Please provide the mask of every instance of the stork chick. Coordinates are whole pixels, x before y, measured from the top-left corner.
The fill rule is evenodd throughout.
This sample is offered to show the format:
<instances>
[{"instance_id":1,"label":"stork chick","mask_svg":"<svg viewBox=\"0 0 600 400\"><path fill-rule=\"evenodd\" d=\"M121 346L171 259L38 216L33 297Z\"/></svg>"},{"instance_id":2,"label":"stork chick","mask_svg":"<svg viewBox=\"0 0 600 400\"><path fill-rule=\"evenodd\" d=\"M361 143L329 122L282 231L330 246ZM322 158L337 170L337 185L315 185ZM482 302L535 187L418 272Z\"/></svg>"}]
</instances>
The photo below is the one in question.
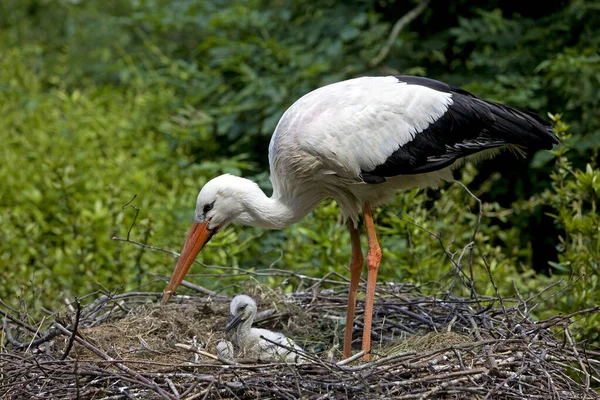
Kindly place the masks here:
<instances>
[{"instance_id":1,"label":"stork chick","mask_svg":"<svg viewBox=\"0 0 600 400\"><path fill-rule=\"evenodd\" d=\"M250 297L246 295L238 295L233 298L230 307L230 314L226 327L224 331L229 332L236 329L233 340L239 351L236 358L244 358L257 359L263 361L281 361L295 363L301 363L303 358L299 354L287 349L291 347L301 352L304 351L290 339L281 333L271 331L266 329L252 328L253 323L257 312L257 306L255 301ZM288 347L287 348L276 345L278 344Z\"/></svg>"}]
</instances>

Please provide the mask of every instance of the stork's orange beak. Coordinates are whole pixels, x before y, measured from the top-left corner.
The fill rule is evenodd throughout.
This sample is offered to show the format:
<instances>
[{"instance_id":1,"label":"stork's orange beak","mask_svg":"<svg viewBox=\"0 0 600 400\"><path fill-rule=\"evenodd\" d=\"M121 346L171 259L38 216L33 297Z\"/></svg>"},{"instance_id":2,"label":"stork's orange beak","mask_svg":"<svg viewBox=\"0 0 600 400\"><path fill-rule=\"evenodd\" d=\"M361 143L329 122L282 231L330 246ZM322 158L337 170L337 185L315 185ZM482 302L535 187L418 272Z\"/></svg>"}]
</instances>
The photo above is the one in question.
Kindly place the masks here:
<instances>
[{"instance_id":1,"label":"stork's orange beak","mask_svg":"<svg viewBox=\"0 0 600 400\"><path fill-rule=\"evenodd\" d=\"M162 299L161 304L166 304L183 280L190 268L199 252L218 230L219 228L209 229L208 222L194 222L183 248L179 259L174 270Z\"/></svg>"}]
</instances>

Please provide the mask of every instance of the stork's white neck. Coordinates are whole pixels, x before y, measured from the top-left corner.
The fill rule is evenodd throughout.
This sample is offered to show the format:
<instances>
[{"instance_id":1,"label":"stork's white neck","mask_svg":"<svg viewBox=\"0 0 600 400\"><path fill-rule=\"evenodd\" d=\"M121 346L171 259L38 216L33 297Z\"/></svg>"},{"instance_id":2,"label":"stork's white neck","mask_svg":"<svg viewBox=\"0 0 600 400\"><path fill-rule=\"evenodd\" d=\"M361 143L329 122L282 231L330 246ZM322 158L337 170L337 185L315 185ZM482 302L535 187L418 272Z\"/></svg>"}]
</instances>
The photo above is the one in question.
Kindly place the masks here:
<instances>
[{"instance_id":1,"label":"stork's white neck","mask_svg":"<svg viewBox=\"0 0 600 400\"><path fill-rule=\"evenodd\" d=\"M313 191L309 191L289 193L281 193L276 190L270 198L265 195L257 186L255 190L249 190L243 197L243 204L244 212L237 216L234 222L238 222L247 225L271 229L282 229L299 221L323 200L323 197Z\"/></svg>"}]
</instances>

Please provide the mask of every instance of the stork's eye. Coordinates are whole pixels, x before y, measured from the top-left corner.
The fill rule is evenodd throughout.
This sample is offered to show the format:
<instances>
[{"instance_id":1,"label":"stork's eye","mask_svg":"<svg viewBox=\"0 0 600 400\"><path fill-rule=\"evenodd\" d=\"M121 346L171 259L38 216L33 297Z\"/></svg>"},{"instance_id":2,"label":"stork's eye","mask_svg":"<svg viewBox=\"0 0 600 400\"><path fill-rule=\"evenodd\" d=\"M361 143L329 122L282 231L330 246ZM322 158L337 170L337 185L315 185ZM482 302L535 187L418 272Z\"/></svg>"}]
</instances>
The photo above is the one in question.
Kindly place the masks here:
<instances>
[{"instance_id":1,"label":"stork's eye","mask_svg":"<svg viewBox=\"0 0 600 400\"><path fill-rule=\"evenodd\" d=\"M239 305L238 311L240 312L244 311L247 307L247 304L245 304L240 306Z\"/></svg>"},{"instance_id":2,"label":"stork's eye","mask_svg":"<svg viewBox=\"0 0 600 400\"><path fill-rule=\"evenodd\" d=\"M214 202L209 204L204 205L203 209L203 213L205 214L211 210L212 210L213 206L214 206Z\"/></svg>"}]
</instances>

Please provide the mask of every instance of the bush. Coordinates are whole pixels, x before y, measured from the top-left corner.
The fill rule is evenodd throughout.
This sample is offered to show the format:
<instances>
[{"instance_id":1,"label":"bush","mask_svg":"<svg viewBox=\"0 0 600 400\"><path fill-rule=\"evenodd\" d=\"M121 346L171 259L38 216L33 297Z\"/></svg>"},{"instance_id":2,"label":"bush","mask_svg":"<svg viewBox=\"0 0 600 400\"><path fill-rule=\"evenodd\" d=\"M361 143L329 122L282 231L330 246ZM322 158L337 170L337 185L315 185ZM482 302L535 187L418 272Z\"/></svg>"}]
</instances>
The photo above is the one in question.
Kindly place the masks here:
<instances>
[{"instance_id":1,"label":"bush","mask_svg":"<svg viewBox=\"0 0 600 400\"><path fill-rule=\"evenodd\" d=\"M375 211L384 255L380 278L419 283L433 281L468 296L472 284L480 293L495 294L487 273L489 268L503 296L515 296L515 287L526 297L563 278L571 279L569 288L547 297L536 313L569 312L596 304L598 257L597 168L598 108L598 18L593 5L583 2L550 1L534 15L514 2L491 1L476 8L466 2L437 2L398 35L382 65L370 65L388 37L391 25L415 4L361 1L316 3L246 0L235 2L162 1L102 2L59 0L0 1L0 135L3 166L0 170L0 297L15 305L20 296L47 304L102 288L121 291L142 285L150 290L163 290L155 275L170 274L175 257L111 240L117 235L178 252L191 220L196 193L207 180L224 172L254 177L268 193L270 189L266 172L268 139L283 111L297 98L317 86L363 74L424 74L464 86L478 95L541 112L562 110L573 125L573 139L558 116L554 120L566 143L553 153L539 152L533 159L499 172L493 163L467 164L458 175L483 202L482 206L459 184L447 185L437 192L412 190L398 194L393 202ZM335 202L326 202L298 224L278 233L234 226L217 235L198 259L217 266L259 269L273 264L319 277L331 270L344 274L350 253L348 233ZM204 285L219 289L248 276L223 268L197 279ZM546 249L558 247L558 258L534 250L534 240L547 235ZM546 217L562 235L536 229ZM588 319L588 337L598 340L592 333L599 321ZM544 179L553 168L552 185Z\"/></svg>"}]
</instances>

